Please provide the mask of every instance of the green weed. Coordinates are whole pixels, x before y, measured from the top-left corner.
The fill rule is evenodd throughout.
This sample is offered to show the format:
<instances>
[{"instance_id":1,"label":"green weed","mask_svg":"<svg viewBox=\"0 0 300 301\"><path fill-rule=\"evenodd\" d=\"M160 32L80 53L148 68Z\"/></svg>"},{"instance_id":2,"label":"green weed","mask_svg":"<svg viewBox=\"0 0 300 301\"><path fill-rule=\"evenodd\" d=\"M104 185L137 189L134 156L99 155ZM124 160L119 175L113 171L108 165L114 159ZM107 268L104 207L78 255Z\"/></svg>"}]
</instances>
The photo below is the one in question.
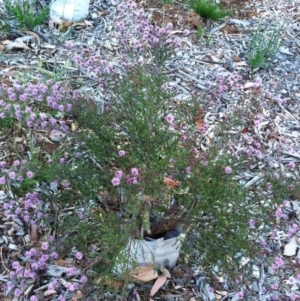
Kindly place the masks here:
<instances>
[{"instance_id":1,"label":"green weed","mask_svg":"<svg viewBox=\"0 0 300 301\"><path fill-rule=\"evenodd\" d=\"M162 6L163 5L171 4L175 1L171 0L159 0L159 2Z\"/></svg>"},{"instance_id":2,"label":"green weed","mask_svg":"<svg viewBox=\"0 0 300 301\"><path fill-rule=\"evenodd\" d=\"M47 7L43 8L41 12L37 14L34 12L33 7L35 6L35 2L34 1L22 0L20 4L15 3L11 3L11 1L7 0L5 0L5 5L7 10L10 14L14 16L19 23L21 28L28 29L33 29L38 25L42 24L45 21L49 14L49 8Z\"/></svg>"},{"instance_id":3,"label":"green weed","mask_svg":"<svg viewBox=\"0 0 300 301\"><path fill-rule=\"evenodd\" d=\"M255 33L252 41L250 53L248 55L248 61L251 67L254 68L266 67L274 57L278 51L281 41L281 37L282 27L277 27L265 22L259 25Z\"/></svg>"},{"instance_id":4,"label":"green weed","mask_svg":"<svg viewBox=\"0 0 300 301\"><path fill-rule=\"evenodd\" d=\"M199 39L203 37L205 35L206 31L206 30L203 26L199 26L196 33L196 38Z\"/></svg>"},{"instance_id":5,"label":"green weed","mask_svg":"<svg viewBox=\"0 0 300 301\"><path fill-rule=\"evenodd\" d=\"M0 118L0 135L6 134L5 133L5 131L9 130L17 121L16 119L9 116L5 116L5 118Z\"/></svg>"},{"instance_id":6,"label":"green weed","mask_svg":"<svg viewBox=\"0 0 300 301\"><path fill-rule=\"evenodd\" d=\"M227 16L229 16L233 13L229 10L225 10L219 7L219 5L210 0L192 0L191 5L191 7L197 14L206 19L210 19L215 21Z\"/></svg>"}]
</instances>

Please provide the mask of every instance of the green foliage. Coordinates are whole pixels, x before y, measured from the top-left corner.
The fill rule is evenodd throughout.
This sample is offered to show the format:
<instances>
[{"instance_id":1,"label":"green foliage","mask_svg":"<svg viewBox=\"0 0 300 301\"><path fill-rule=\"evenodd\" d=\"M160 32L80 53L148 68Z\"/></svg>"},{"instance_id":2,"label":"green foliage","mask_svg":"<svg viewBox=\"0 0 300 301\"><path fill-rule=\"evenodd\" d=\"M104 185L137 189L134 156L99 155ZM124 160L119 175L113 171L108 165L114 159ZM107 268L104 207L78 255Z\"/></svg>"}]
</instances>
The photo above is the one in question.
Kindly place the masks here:
<instances>
[{"instance_id":1,"label":"green foliage","mask_svg":"<svg viewBox=\"0 0 300 301\"><path fill-rule=\"evenodd\" d=\"M159 3L163 5L171 4L175 1L171 0L159 0Z\"/></svg>"},{"instance_id":2,"label":"green foliage","mask_svg":"<svg viewBox=\"0 0 300 301\"><path fill-rule=\"evenodd\" d=\"M192 0L191 3L191 7L197 14L206 19L210 19L215 21L230 15L233 13L229 10L225 10L219 7L219 5L214 2L210 0Z\"/></svg>"},{"instance_id":3,"label":"green foliage","mask_svg":"<svg viewBox=\"0 0 300 301\"><path fill-rule=\"evenodd\" d=\"M1 38L1 34L7 34L9 31L9 26L8 22L4 17L1 21L0 19L0 36Z\"/></svg>"},{"instance_id":4,"label":"green foliage","mask_svg":"<svg viewBox=\"0 0 300 301\"><path fill-rule=\"evenodd\" d=\"M21 28L29 29L33 29L38 25L42 24L45 21L49 14L49 8L47 7L43 8L41 12L37 14L34 12L32 7L35 5L35 2L26 0L22 0L20 4L15 3L11 3L11 1L7 0L5 0L5 5L8 12L14 16L19 23Z\"/></svg>"},{"instance_id":5,"label":"green foliage","mask_svg":"<svg viewBox=\"0 0 300 301\"><path fill-rule=\"evenodd\" d=\"M206 29L204 27L200 26L199 26L196 33L196 38L200 40L203 36L204 38L204 40L207 46L210 44L211 38L211 37L206 34Z\"/></svg>"},{"instance_id":6,"label":"green foliage","mask_svg":"<svg viewBox=\"0 0 300 301\"><path fill-rule=\"evenodd\" d=\"M26 178L20 183L13 183L12 186L12 191L17 195L24 195L29 192L32 193L36 187L38 183L35 179L32 179Z\"/></svg>"},{"instance_id":7,"label":"green foliage","mask_svg":"<svg viewBox=\"0 0 300 301\"><path fill-rule=\"evenodd\" d=\"M5 118L0 118L0 135L6 134L5 133L5 131L9 130L15 123L17 121L16 119L9 116L5 116Z\"/></svg>"},{"instance_id":8,"label":"green foliage","mask_svg":"<svg viewBox=\"0 0 300 301\"><path fill-rule=\"evenodd\" d=\"M251 67L254 68L266 67L274 57L278 51L281 41L281 37L282 27L275 27L272 23L264 22L258 25L258 27L253 37L250 52L248 55L248 61Z\"/></svg>"},{"instance_id":9,"label":"green foliage","mask_svg":"<svg viewBox=\"0 0 300 301\"><path fill-rule=\"evenodd\" d=\"M238 266L232 259L236 253L241 251L245 254L253 254L256 250L254 240L250 239L249 220L254 217L259 225L270 211L270 205L261 209L262 197L248 196L248 191L245 190L232 178L243 164L226 153L220 154L220 149L226 148L228 137L220 135L226 128L230 128L230 122L222 125L219 138L205 151L196 156L191 150L198 147L194 121L199 111L200 102L195 100L189 103L172 104L172 93L161 88L167 79L162 74L140 68L134 68L118 79L114 91L116 97L104 111L99 110L94 103L82 100L74 103L73 114L77 117L79 128L83 129L75 139L84 143L86 148L97 163L97 168L85 161L75 163L77 167L72 174L72 184L85 200L92 190L96 204L98 218L92 217L93 225L98 225L97 232L99 242L106 251L97 255L102 263L109 262L110 266L99 264L98 273L109 273L109 268L119 253L118 240L123 247L130 237L135 237L142 227L145 210L159 219L163 216L170 205L170 198L187 209L177 221L190 228L184 250L193 255L195 250L201 250L202 260L207 263L206 268L219 261L230 271L236 270ZM111 181L116 171L121 170L126 175L130 174L131 167L140 169L137 185L127 184L125 176L119 186L113 186ZM175 190L168 190L163 182L163 178L170 175L182 184ZM159 203L153 203L151 207L137 198L140 193L159 199ZM175 129L170 129L165 117L171 112L175 117ZM85 249L88 245L87 240L79 237L80 232L85 235L86 231L76 231L76 239L85 242ZM225 166L232 166L233 174L225 174ZM122 158L118 154L118 150L124 150L127 154ZM187 140L182 142L183 132L187 133ZM90 186L86 184L94 178L95 180ZM191 170L190 174L186 172L188 166ZM67 229L63 224L59 229ZM180 127L185 123L185 130ZM66 179L66 172L62 175ZM124 257L125 263L129 259Z\"/></svg>"},{"instance_id":10,"label":"green foliage","mask_svg":"<svg viewBox=\"0 0 300 301\"><path fill-rule=\"evenodd\" d=\"M206 30L203 26L199 26L196 33L196 38L199 39L203 37L205 35L206 31Z\"/></svg>"}]
</instances>

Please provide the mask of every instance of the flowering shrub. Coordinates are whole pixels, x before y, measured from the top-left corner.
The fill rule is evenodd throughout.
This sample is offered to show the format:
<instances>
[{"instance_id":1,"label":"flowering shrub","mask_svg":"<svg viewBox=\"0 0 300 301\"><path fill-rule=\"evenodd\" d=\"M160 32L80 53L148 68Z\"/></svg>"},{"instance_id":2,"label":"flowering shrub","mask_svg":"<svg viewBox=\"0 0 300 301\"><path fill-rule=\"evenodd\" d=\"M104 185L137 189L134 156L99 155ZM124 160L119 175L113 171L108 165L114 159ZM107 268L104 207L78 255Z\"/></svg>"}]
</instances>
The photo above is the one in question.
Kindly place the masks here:
<instances>
[{"instance_id":1,"label":"flowering shrub","mask_svg":"<svg viewBox=\"0 0 300 301\"><path fill-rule=\"evenodd\" d=\"M86 260L90 269L96 269L101 277L110 275L116 258L129 239L150 237L161 220L168 221L167 227L182 225L187 236L183 249L189 256L191 262L209 269L214 265L230 274L236 287L235 298L243 300L251 294L242 281L240 264L237 259L238 255L258 258L274 276L270 285L263 289L264 294L272 293L273 301L285 294L292 299L297 297L290 287L300 278L294 272L284 287L284 292L279 292L277 275L286 267L285 260L271 252L266 242L266 234L273 231L275 237L276 229L271 229L274 219L285 224L289 237L298 232L298 225L290 220L287 207L290 195L297 192L295 166L293 162L286 164L282 170L261 170L263 177L252 186L242 182L244 173L252 163L266 154L262 141L246 133L250 125L255 129L263 126L263 117L259 110L272 95L270 91L263 91L264 96L256 94L263 82L258 78L249 86L255 91L250 97L239 82L243 79L236 73L225 76L217 75L215 81L207 84L208 90L204 93L195 93L195 98L187 102L173 102L173 95L176 85L171 85L163 72L164 63L180 45L180 39L172 37L171 24L161 27L152 25L144 11L137 9L133 1L118 5L118 21L116 25L116 38L119 46L120 64L115 65L98 55L91 55L88 49L67 43L63 55L68 56L72 52L71 60L78 71L94 78L99 78L99 90L104 88L111 99L104 105L99 105L91 96L72 89L71 83L58 82L40 77L32 83L15 81L11 87L3 85L0 94L0 117L7 122L11 120L31 130L43 129L47 131L51 140L60 143L60 134L68 135L70 143L63 144L63 152L39 158L34 165L30 158L26 161L0 162L0 183L12 189L19 196L2 206L5 220L21 222L32 227L38 224L41 232L55 226L57 237L64 237L63 245L70 253L75 244L77 249L73 254L74 264ZM5 292L9 296L22 296L28 287L46 275L48 265L57 260L59 243L54 238L24 252L25 263L10 262L11 271ZM66 272L67 282L52 279L47 289L60 291L56 300L64 300L68 292L75 292L88 279L74 267L69 267ZM211 126L203 119L207 109L221 104L222 98L229 96L233 109L214 129L214 135L206 135ZM58 218L52 216L51 206L58 208L64 204L72 205L75 211ZM22 194L15 188L27 181L34 181L26 193ZM77 130L71 133L68 128L71 117L75 119ZM242 142L248 147L239 153L238 146ZM154 237L163 237L163 229L159 229ZM42 183L38 188L39 192L32 190L37 183ZM39 296L32 294L30 300L38 300ZM249 107L254 118L248 119ZM176 214L171 215L170 210L177 208ZM225 290L225 282L220 282L221 288ZM249 280L253 275L244 271ZM279 97L277 104L282 105L283 101ZM287 142L284 147L292 151ZM129 258L122 258L126 264Z\"/></svg>"},{"instance_id":2,"label":"flowering shrub","mask_svg":"<svg viewBox=\"0 0 300 301\"><path fill-rule=\"evenodd\" d=\"M57 128L61 130L66 131L65 121L60 118L70 112L71 108L71 104L66 101L68 99L73 98L77 95L74 93L70 95L67 86L59 82L55 83L51 80L49 80L45 83L41 82L37 84L28 83L22 84L17 80L15 80L13 86L9 88L6 84L2 84L2 89L0 93L1 100L0 101L0 118L4 119L4 118L9 117L19 121L25 122L25 123L28 128L41 129L49 129ZM56 117L53 117L53 109L57 112ZM52 114L47 114L50 110Z\"/></svg>"},{"instance_id":3,"label":"flowering shrub","mask_svg":"<svg viewBox=\"0 0 300 301\"><path fill-rule=\"evenodd\" d=\"M26 290L27 290L37 281L42 281L47 271L47 266L57 260L59 256L53 249L52 244L54 240L50 235L49 242L43 242L40 249L32 248L28 251L25 252L25 264L23 267L18 261L14 261L11 265L12 269L9 274L8 280L5 287L5 292L6 296L12 296L16 297L23 296ZM47 285L47 291L55 290L62 292L58 296L58 300L65 300L65 296L68 292L72 292L76 291L85 284L88 280L85 275L80 275L80 272L74 266L69 268L65 268L67 276L70 280L72 277L72 281L63 281L55 278ZM40 293L30 295L30 301L40 300ZM77 260L82 260L82 254L78 251L75 256ZM77 281L73 281L77 278Z\"/></svg>"}]
</instances>

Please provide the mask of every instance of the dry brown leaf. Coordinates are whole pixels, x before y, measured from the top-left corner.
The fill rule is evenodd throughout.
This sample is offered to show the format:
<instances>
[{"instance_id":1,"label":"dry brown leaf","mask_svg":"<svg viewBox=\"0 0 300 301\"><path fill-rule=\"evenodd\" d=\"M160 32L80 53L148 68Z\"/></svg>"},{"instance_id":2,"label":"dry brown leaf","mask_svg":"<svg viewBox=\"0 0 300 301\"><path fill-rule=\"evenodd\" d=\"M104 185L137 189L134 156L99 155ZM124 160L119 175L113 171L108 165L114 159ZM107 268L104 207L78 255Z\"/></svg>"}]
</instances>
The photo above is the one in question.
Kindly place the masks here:
<instances>
[{"instance_id":1,"label":"dry brown leaf","mask_svg":"<svg viewBox=\"0 0 300 301\"><path fill-rule=\"evenodd\" d=\"M78 125L75 123L71 123L71 129L73 132L78 130Z\"/></svg>"},{"instance_id":2,"label":"dry brown leaf","mask_svg":"<svg viewBox=\"0 0 300 301\"><path fill-rule=\"evenodd\" d=\"M99 16L103 16L107 14L107 12L105 11L99 11L98 14Z\"/></svg>"},{"instance_id":3,"label":"dry brown leaf","mask_svg":"<svg viewBox=\"0 0 300 301\"><path fill-rule=\"evenodd\" d=\"M181 183L179 181L175 181L169 178L164 177L164 183L167 184L168 187L170 188L174 188L178 187Z\"/></svg>"},{"instance_id":4,"label":"dry brown leaf","mask_svg":"<svg viewBox=\"0 0 300 301\"><path fill-rule=\"evenodd\" d=\"M72 301L77 301L81 299L83 295L82 296L82 292L78 290L76 293L77 294L73 296L71 300Z\"/></svg>"},{"instance_id":5,"label":"dry brown leaf","mask_svg":"<svg viewBox=\"0 0 300 301\"><path fill-rule=\"evenodd\" d=\"M243 61L239 62L234 63L238 66L248 66L247 62Z\"/></svg>"},{"instance_id":6,"label":"dry brown leaf","mask_svg":"<svg viewBox=\"0 0 300 301\"><path fill-rule=\"evenodd\" d=\"M196 119L196 130L199 131L203 128L204 124L204 115L202 110L200 108L199 111L198 115Z\"/></svg>"},{"instance_id":7,"label":"dry brown leaf","mask_svg":"<svg viewBox=\"0 0 300 301\"><path fill-rule=\"evenodd\" d=\"M157 201L157 198L154 197L149 195L138 195L138 199L142 201L146 201L144 202L150 201L152 202Z\"/></svg>"},{"instance_id":8,"label":"dry brown leaf","mask_svg":"<svg viewBox=\"0 0 300 301\"><path fill-rule=\"evenodd\" d=\"M75 22L67 21L62 21L58 26L58 30L60 31L64 31L68 30L68 28L72 26L74 23Z\"/></svg>"},{"instance_id":9,"label":"dry brown leaf","mask_svg":"<svg viewBox=\"0 0 300 301\"><path fill-rule=\"evenodd\" d=\"M130 275L136 279L142 282L148 282L157 278L158 277L158 273L153 268L153 264L148 264L150 265L142 266L138 267L130 271Z\"/></svg>"},{"instance_id":10,"label":"dry brown leaf","mask_svg":"<svg viewBox=\"0 0 300 301\"><path fill-rule=\"evenodd\" d=\"M6 50L21 49L29 50L30 48L25 44L21 38L17 38L15 41L11 42L6 45Z\"/></svg>"},{"instance_id":11,"label":"dry brown leaf","mask_svg":"<svg viewBox=\"0 0 300 301\"><path fill-rule=\"evenodd\" d=\"M122 281L119 281L110 277L106 276L95 279L94 283L99 285L101 282L101 284L106 286L111 287L115 290L117 291L118 290L124 285Z\"/></svg>"},{"instance_id":12,"label":"dry brown leaf","mask_svg":"<svg viewBox=\"0 0 300 301\"><path fill-rule=\"evenodd\" d=\"M39 240L38 229L38 225L36 224L32 224L31 227L31 241L33 242L37 242Z\"/></svg>"},{"instance_id":13,"label":"dry brown leaf","mask_svg":"<svg viewBox=\"0 0 300 301\"><path fill-rule=\"evenodd\" d=\"M228 295L228 291L222 291L216 290L216 293L222 296L224 296Z\"/></svg>"},{"instance_id":14,"label":"dry brown leaf","mask_svg":"<svg viewBox=\"0 0 300 301\"><path fill-rule=\"evenodd\" d=\"M153 297L154 297L154 296L160 288L164 285L167 280L167 276L163 275L160 275L157 279L152 288L150 292L150 296Z\"/></svg>"},{"instance_id":15,"label":"dry brown leaf","mask_svg":"<svg viewBox=\"0 0 300 301\"><path fill-rule=\"evenodd\" d=\"M171 275L168 269L162 266L161 265L160 269L163 274L164 275L168 278L171 278Z\"/></svg>"},{"instance_id":16,"label":"dry brown leaf","mask_svg":"<svg viewBox=\"0 0 300 301\"><path fill-rule=\"evenodd\" d=\"M12 42L11 40L4 40L0 42L4 45L6 45Z\"/></svg>"},{"instance_id":17,"label":"dry brown leaf","mask_svg":"<svg viewBox=\"0 0 300 301\"><path fill-rule=\"evenodd\" d=\"M74 263L73 259L69 258L64 259L66 260L62 259L55 260L55 264L58 266L65 267L70 267L74 265Z\"/></svg>"},{"instance_id":18,"label":"dry brown leaf","mask_svg":"<svg viewBox=\"0 0 300 301\"><path fill-rule=\"evenodd\" d=\"M40 47L40 39L38 35L34 32L25 30L21 30L21 32L29 34L35 37L36 38L38 47Z\"/></svg>"},{"instance_id":19,"label":"dry brown leaf","mask_svg":"<svg viewBox=\"0 0 300 301\"><path fill-rule=\"evenodd\" d=\"M49 296L57 293L57 291L55 290L48 290L44 292L43 295L45 296Z\"/></svg>"},{"instance_id":20,"label":"dry brown leaf","mask_svg":"<svg viewBox=\"0 0 300 301\"><path fill-rule=\"evenodd\" d=\"M86 20L84 20L85 27L86 26L93 26L93 22Z\"/></svg>"}]
</instances>

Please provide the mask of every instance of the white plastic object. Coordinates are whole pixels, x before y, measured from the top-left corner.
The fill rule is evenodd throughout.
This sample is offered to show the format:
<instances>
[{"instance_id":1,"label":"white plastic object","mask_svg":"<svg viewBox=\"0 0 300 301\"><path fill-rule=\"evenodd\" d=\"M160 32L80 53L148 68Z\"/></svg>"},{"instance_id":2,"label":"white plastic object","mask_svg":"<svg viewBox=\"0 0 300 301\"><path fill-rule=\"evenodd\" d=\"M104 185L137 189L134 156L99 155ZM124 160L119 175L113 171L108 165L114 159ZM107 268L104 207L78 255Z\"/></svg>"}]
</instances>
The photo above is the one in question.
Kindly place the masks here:
<instances>
[{"instance_id":1,"label":"white plastic object","mask_svg":"<svg viewBox=\"0 0 300 301\"><path fill-rule=\"evenodd\" d=\"M54 23L59 24L60 24L65 21L75 22L80 21L86 18L88 14L89 8L90 0L53 0L50 6L50 18Z\"/></svg>"},{"instance_id":2,"label":"white plastic object","mask_svg":"<svg viewBox=\"0 0 300 301\"><path fill-rule=\"evenodd\" d=\"M127 245L120 255L116 260L116 263L113 269L113 272L118 275L119 275L126 270L130 270L133 266L131 264L133 261L137 263L137 266L142 266L147 265L153 263L157 263L164 267L167 265L170 268L174 268L177 260L182 243L186 235L182 233L177 237L165 240L162 238L155 240L151 241L132 239L130 239ZM125 260L128 263L124 263Z\"/></svg>"}]
</instances>

